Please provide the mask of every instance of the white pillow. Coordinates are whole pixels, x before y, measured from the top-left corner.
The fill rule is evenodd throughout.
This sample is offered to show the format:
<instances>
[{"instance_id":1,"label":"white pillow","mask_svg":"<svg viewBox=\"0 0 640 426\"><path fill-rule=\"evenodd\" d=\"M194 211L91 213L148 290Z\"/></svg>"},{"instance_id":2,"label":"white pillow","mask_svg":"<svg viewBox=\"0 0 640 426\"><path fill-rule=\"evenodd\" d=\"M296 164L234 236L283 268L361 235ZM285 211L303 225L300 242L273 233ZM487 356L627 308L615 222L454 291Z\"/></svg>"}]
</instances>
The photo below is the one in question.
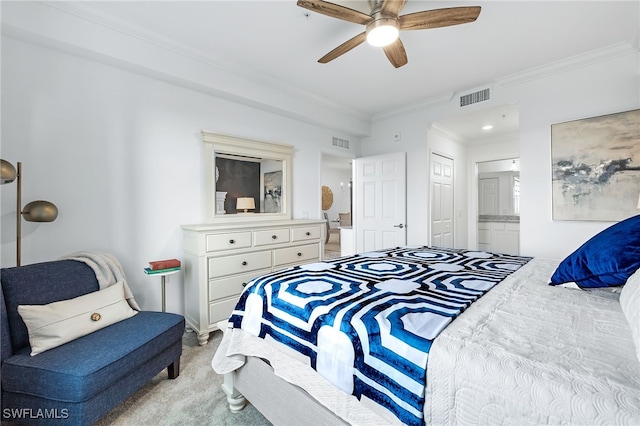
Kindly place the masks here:
<instances>
[{"instance_id":1,"label":"white pillow","mask_svg":"<svg viewBox=\"0 0 640 426\"><path fill-rule=\"evenodd\" d=\"M620 296L620 303L623 311L630 325L638 359L640 362L640 268L634 274L630 276L623 287Z\"/></svg>"},{"instance_id":2,"label":"white pillow","mask_svg":"<svg viewBox=\"0 0 640 426\"><path fill-rule=\"evenodd\" d=\"M27 326L32 356L61 345L115 323L133 316L138 312L133 310L125 299L123 282L119 282L104 289L71 299L55 302L45 305L18 305L18 312Z\"/></svg>"}]
</instances>

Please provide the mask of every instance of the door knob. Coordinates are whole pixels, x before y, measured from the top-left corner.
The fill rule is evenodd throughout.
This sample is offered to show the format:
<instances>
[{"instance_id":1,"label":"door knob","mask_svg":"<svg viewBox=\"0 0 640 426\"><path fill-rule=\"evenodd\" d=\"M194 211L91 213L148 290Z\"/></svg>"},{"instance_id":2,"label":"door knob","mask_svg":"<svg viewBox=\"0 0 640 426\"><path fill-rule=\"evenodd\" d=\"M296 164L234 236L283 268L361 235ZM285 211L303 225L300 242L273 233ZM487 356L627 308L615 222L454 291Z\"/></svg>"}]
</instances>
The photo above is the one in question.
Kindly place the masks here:
<instances>
[{"instance_id":1,"label":"door knob","mask_svg":"<svg viewBox=\"0 0 640 426\"><path fill-rule=\"evenodd\" d=\"M400 225L393 225L393 227L400 228L400 229L404 228L404 225L402 224L398 224Z\"/></svg>"}]
</instances>

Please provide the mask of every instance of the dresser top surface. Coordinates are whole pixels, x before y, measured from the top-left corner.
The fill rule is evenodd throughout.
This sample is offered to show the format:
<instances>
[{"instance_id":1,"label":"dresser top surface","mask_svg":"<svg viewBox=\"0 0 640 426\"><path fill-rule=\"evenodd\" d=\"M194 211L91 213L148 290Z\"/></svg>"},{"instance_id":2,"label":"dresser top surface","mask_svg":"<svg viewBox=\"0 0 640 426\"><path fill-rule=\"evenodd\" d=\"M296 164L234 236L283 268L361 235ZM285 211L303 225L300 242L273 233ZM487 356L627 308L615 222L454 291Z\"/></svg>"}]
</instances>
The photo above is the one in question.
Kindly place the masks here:
<instances>
[{"instance_id":1,"label":"dresser top surface","mask_svg":"<svg viewBox=\"0 0 640 426\"><path fill-rule=\"evenodd\" d=\"M206 231L233 230L245 229L270 228L294 226L317 225L324 225L326 221L318 219L293 219L291 220L272 220L254 221L234 223L215 223L193 224L181 225L181 228L186 231L202 232Z\"/></svg>"}]
</instances>

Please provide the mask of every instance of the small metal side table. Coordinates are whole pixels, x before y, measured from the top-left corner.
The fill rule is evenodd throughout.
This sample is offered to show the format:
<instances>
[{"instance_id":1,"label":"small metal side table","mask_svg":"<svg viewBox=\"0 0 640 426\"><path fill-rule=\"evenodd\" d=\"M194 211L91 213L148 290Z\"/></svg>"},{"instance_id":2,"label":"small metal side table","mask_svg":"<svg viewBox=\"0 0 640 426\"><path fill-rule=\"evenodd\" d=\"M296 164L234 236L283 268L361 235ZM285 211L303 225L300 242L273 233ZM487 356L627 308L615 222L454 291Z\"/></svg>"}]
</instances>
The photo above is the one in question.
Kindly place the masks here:
<instances>
[{"instance_id":1,"label":"small metal side table","mask_svg":"<svg viewBox=\"0 0 640 426\"><path fill-rule=\"evenodd\" d=\"M162 296L162 312L166 312L166 276L171 275L177 273L181 271L181 269L176 269L178 270L171 270L166 272L162 272L152 273L151 274L147 273L148 276L160 276L161 280Z\"/></svg>"}]
</instances>

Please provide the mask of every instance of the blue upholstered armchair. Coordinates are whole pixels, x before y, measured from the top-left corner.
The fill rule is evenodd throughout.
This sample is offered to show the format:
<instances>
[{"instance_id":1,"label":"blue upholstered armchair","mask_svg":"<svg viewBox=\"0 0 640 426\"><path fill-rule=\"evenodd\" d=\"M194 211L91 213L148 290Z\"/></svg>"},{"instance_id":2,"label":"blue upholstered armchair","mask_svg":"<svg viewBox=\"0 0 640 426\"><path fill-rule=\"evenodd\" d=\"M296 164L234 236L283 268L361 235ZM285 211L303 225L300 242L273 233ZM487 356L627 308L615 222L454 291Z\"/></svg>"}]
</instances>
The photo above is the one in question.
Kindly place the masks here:
<instances>
[{"instance_id":1,"label":"blue upholstered armchair","mask_svg":"<svg viewBox=\"0 0 640 426\"><path fill-rule=\"evenodd\" d=\"M28 330L18 310L20 305L45 305L99 291L99 284L93 269L83 262L74 260L59 260L19 267L2 269L0 298L1 318L1 350L2 420L24 423L50 423L88 425L95 422L165 368L170 379L178 377L184 327L184 317L169 313L141 311L128 318L32 356Z\"/></svg>"}]
</instances>

